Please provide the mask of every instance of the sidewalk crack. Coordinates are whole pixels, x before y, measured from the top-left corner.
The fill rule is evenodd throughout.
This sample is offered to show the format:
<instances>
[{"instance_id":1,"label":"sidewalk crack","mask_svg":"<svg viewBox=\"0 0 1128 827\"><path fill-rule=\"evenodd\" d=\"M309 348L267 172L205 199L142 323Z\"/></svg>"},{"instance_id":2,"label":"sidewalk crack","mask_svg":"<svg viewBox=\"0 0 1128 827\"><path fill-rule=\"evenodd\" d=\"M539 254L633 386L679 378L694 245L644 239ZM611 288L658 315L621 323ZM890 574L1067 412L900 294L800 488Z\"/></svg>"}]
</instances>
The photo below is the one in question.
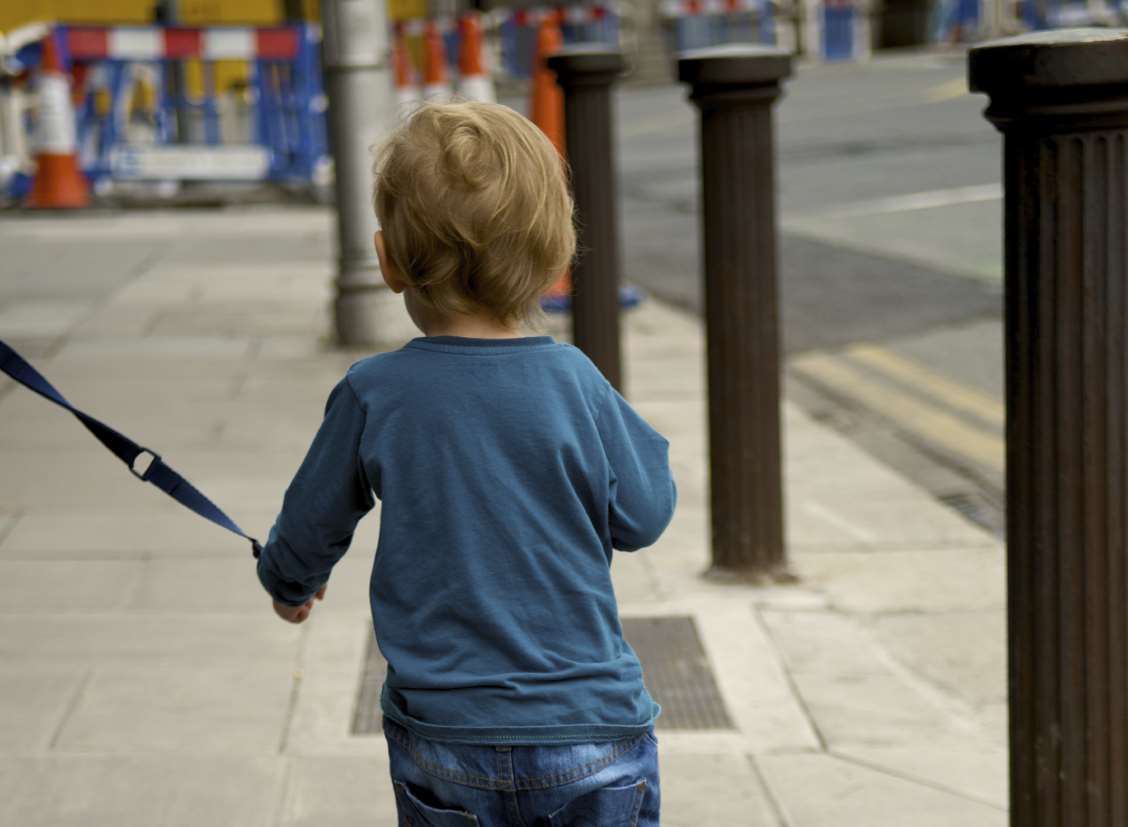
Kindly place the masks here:
<instances>
[{"instance_id":1,"label":"sidewalk crack","mask_svg":"<svg viewBox=\"0 0 1128 827\"><path fill-rule=\"evenodd\" d=\"M278 747L278 753L283 756L287 749L290 732L299 697L303 673L302 667L309 634L309 627L303 625L300 635L297 655L292 678L291 690L287 704L284 724Z\"/></svg>"},{"instance_id":2,"label":"sidewalk crack","mask_svg":"<svg viewBox=\"0 0 1128 827\"><path fill-rule=\"evenodd\" d=\"M820 752L826 752L828 748L828 742L806 702L798 685L794 679L780 651L780 644L773 634L770 625L764 622L761 606L753 604L752 612L764 635L771 643L776 656L776 661L790 692L817 741Z\"/></svg>"},{"instance_id":3,"label":"sidewalk crack","mask_svg":"<svg viewBox=\"0 0 1128 827\"><path fill-rule=\"evenodd\" d=\"M782 804L773 791L755 755L747 754L747 758L754 774L759 782L769 806L775 815L776 821L782 827L792 827L792 822L787 816Z\"/></svg>"},{"instance_id":4,"label":"sidewalk crack","mask_svg":"<svg viewBox=\"0 0 1128 827\"><path fill-rule=\"evenodd\" d=\"M55 750L63 730L75 711L87 687L91 681L94 673L94 668L88 668L80 681L76 690L70 698L50 740L48 746L49 751Z\"/></svg>"},{"instance_id":5,"label":"sidewalk crack","mask_svg":"<svg viewBox=\"0 0 1128 827\"><path fill-rule=\"evenodd\" d=\"M1002 812L1006 812L1007 808L989 800L963 792L943 784L907 773L893 771L887 767L832 750L828 750L828 754L841 761L906 782L913 783L969 801L983 805Z\"/></svg>"}]
</instances>

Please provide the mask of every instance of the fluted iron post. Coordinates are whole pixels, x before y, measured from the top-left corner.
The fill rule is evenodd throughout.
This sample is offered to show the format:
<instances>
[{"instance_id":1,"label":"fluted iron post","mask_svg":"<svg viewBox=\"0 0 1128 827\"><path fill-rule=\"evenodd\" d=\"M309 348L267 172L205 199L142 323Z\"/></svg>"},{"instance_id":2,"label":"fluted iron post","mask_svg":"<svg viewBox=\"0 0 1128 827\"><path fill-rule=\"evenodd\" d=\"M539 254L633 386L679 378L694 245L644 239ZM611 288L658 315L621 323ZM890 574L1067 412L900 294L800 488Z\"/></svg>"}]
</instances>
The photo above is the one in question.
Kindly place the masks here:
<instances>
[{"instance_id":1,"label":"fluted iron post","mask_svg":"<svg viewBox=\"0 0 1128 827\"><path fill-rule=\"evenodd\" d=\"M1128 31L1090 29L1042 33L988 43L970 51L970 87L991 97L985 115L1004 135L1006 270L1007 530L1011 823L1017 827L1121 827L1128 823L1128 507L1126 410L1128 387L1128 256Z\"/></svg>"},{"instance_id":2,"label":"fluted iron post","mask_svg":"<svg viewBox=\"0 0 1128 827\"><path fill-rule=\"evenodd\" d=\"M574 344L588 355L613 386L622 389L622 375L619 306L620 259L611 98L611 86L624 69L622 52L603 46L581 45L560 49L547 59L547 65L556 75L564 94L566 151L572 172L573 190L579 227L580 252L573 270L572 323Z\"/></svg>"},{"instance_id":3,"label":"fluted iron post","mask_svg":"<svg viewBox=\"0 0 1128 827\"><path fill-rule=\"evenodd\" d=\"M683 54L679 60L679 79L691 86L690 98L700 111L700 152L705 310L707 338L712 524L712 573L755 578L786 576L782 478L777 238L773 105L781 93L781 81L791 73L791 57L784 49L744 46L707 49Z\"/></svg>"}]
</instances>

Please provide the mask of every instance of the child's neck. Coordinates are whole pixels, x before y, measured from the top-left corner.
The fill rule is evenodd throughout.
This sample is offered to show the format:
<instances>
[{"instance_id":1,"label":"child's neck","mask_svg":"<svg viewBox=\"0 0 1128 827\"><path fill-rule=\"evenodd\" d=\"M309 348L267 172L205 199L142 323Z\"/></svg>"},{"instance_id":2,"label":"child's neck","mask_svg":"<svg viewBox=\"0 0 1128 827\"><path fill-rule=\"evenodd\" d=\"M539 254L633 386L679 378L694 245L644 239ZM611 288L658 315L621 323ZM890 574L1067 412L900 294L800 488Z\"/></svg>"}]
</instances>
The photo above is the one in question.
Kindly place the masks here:
<instances>
[{"instance_id":1,"label":"child's neck","mask_svg":"<svg viewBox=\"0 0 1128 827\"><path fill-rule=\"evenodd\" d=\"M524 335L520 327L505 325L485 314L461 314L456 316L440 317L425 320L421 327L425 336L448 336L489 339L498 338L515 338Z\"/></svg>"}]
</instances>

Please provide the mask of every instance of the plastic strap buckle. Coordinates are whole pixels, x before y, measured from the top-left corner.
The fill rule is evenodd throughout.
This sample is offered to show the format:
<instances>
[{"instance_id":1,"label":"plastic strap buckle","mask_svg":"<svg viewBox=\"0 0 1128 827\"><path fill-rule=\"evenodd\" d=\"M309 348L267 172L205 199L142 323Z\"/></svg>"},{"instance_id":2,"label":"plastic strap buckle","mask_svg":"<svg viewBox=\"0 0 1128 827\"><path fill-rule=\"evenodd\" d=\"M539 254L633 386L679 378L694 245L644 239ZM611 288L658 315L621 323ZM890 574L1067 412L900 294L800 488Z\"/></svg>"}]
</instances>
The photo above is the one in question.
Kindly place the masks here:
<instances>
[{"instance_id":1,"label":"plastic strap buckle","mask_svg":"<svg viewBox=\"0 0 1128 827\"><path fill-rule=\"evenodd\" d=\"M158 463L162 461L161 455L147 448L142 448L130 465L130 472L138 479L143 482L148 482L150 474L155 468ZM143 471L138 472L137 467L138 460L144 455L148 455L152 458L145 467Z\"/></svg>"}]
</instances>

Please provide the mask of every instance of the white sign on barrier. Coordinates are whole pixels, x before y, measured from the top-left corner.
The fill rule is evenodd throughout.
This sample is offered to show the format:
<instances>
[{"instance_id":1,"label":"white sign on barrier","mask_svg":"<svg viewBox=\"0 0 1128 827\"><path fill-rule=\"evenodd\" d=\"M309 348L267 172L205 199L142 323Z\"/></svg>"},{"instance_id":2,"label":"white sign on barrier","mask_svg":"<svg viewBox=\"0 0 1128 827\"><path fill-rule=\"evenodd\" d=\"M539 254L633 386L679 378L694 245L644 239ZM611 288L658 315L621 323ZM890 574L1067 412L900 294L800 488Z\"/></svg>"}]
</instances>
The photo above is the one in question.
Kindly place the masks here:
<instances>
[{"instance_id":1,"label":"white sign on barrier","mask_svg":"<svg viewBox=\"0 0 1128 827\"><path fill-rule=\"evenodd\" d=\"M139 146L123 145L112 150L110 156L112 176L117 179L156 179L248 181L266 179L270 163L270 150L259 146L218 146L196 145L172 146Z\"/></svg>"}]
</instances>

